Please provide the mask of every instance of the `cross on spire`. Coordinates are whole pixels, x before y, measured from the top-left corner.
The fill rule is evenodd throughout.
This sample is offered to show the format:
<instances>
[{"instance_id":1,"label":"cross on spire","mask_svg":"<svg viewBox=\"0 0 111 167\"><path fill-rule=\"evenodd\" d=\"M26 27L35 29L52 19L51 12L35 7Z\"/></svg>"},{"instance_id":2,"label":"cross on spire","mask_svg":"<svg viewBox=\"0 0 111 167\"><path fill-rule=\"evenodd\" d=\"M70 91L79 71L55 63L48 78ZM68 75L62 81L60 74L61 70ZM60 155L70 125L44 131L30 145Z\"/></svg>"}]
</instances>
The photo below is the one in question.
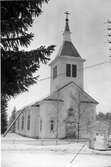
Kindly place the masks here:
<instances>
[{"instance_id":1,"label":"cross on spire","mask_svg":"<svg viewBox=\"0 0 111 167\"><path fill-rule=\"evenodd\" d=\"M71 14L67 11L63 14L66 14L66 19L68 22L68 15Z\"/></svg>"}]
</instances>

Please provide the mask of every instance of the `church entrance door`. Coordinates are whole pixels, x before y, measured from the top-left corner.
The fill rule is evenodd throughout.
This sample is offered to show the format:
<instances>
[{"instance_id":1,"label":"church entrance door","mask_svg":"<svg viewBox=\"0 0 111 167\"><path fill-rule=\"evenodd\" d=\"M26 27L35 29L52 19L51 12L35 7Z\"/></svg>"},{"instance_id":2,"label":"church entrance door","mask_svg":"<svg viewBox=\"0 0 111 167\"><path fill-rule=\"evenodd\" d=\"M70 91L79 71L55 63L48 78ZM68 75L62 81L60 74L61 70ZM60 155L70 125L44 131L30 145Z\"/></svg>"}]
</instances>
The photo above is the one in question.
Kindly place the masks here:
<instances>
[{"instance_id":1,"label":"church entrance door","mask_svg":"<svg viewBox=\"0 0 111 167\"><path fill-rule=\"evenodd\" d=\"M66 125L66 137L71 138L76 138L76 127L74 122L67 122Z\"/></svg>"}]
</instances>

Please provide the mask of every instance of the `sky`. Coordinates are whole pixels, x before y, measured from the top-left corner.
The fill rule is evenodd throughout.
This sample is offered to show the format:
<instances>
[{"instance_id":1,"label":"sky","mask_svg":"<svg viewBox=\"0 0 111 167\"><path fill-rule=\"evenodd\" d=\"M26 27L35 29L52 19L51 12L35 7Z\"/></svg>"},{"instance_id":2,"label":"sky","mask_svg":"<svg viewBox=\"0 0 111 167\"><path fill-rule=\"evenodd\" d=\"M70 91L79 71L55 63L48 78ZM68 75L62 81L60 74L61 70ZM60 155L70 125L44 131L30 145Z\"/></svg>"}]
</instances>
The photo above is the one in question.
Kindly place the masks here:
<instances>
[{"instance_id":1,"label":"sky","mask_svg":"<svg viewBox=\"0 0 111 167\"><path fill-rule=\"evenodd\" d=\"M54 59L62 43L63 38L62 34L64 30L65 24L65 18L64 11L70 11L69 22L70 29L72 33L71 35L72 41L74 45L80 54L82 58L86 59L84 67L91 66L102 62L106 63L90 68L84 68L84 90L88 93L100 103L97 107L97 112L111 112L111 58L109 58L110 53L109 49L111 44L108 44L109 37L106 35L109 33L107 29L109 27L111 27L107 22L108 19L111 20L111 0L95 0L91 1L87 0L50 0L48 4L44 4L42 9L43 13L37 18L35 20L32 27L28 30L34 33L35 37L28 48L28 50L35 49L42 45L46 45L46 46L54 44L56 48L54 52L51 56L51 60ZM15 105L17 110L33 103L45 97L50 94L50 79L46 79L48 80L38 81L36 85L30 86L29 91L21 94L10 100L8 106L8 115L10 115ZM41 64L39 71L35 74L40 75L39 80L45 78L50 77L50 66Z\"/></svg>"}]
</instances>

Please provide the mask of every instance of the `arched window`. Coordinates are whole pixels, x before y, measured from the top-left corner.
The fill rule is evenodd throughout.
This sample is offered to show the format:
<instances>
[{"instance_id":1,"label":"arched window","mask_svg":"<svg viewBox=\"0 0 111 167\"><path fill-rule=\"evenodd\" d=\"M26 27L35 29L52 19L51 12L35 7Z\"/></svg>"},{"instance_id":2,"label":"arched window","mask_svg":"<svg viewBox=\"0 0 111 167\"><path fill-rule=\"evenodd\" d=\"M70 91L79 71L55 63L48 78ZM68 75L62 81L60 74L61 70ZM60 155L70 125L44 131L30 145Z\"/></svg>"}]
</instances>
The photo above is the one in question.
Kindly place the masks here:
<instances>
[{"instance_id":1,"label":"arched window","mask_svg":"<svg viewBox=\"0 0 111 167\"><path fill-rule=\"evenodd\" d=\"M24 127L24 116L22 116L22 121L21 128L23 131Z\"/></svg>"},{"instance_id":2,"label":"arched window","mask_svg":"<svg viewBox=\"0 0 111 167\"><path fill-rule=\"evenodd\" d=\"M30 115L28 115L27 124L27 130L30 130Z\"/></svg>"},{"instance_id":3,"label":"arched window","mask_svg":"<svg viewBox=\"0 0 111 167\"><path fill-rule=\"evenodd\" d=\"M50 131L54 131L54 120L51 120L50 123Z\"/></svg>"}]
</instances>

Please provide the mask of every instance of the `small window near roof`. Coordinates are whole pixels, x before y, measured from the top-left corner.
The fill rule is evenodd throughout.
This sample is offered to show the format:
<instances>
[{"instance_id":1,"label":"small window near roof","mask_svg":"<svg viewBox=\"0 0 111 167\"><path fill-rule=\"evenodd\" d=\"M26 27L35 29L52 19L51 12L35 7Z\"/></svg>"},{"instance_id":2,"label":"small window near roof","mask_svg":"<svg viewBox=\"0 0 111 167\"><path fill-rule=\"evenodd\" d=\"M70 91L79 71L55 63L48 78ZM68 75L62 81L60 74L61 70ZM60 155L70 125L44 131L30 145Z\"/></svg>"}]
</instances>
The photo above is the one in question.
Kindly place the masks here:
<instances>
[{"instance_id":1,"label":"small window near roof","mask_svg":"<svg viewBox=\"0 0 111 167\"><path fill-rule=\"evenodd\" d=\"M53 69L53 78L54 80L57 76L57 67L56 65Z\"/></svg>"}]
</instances>

